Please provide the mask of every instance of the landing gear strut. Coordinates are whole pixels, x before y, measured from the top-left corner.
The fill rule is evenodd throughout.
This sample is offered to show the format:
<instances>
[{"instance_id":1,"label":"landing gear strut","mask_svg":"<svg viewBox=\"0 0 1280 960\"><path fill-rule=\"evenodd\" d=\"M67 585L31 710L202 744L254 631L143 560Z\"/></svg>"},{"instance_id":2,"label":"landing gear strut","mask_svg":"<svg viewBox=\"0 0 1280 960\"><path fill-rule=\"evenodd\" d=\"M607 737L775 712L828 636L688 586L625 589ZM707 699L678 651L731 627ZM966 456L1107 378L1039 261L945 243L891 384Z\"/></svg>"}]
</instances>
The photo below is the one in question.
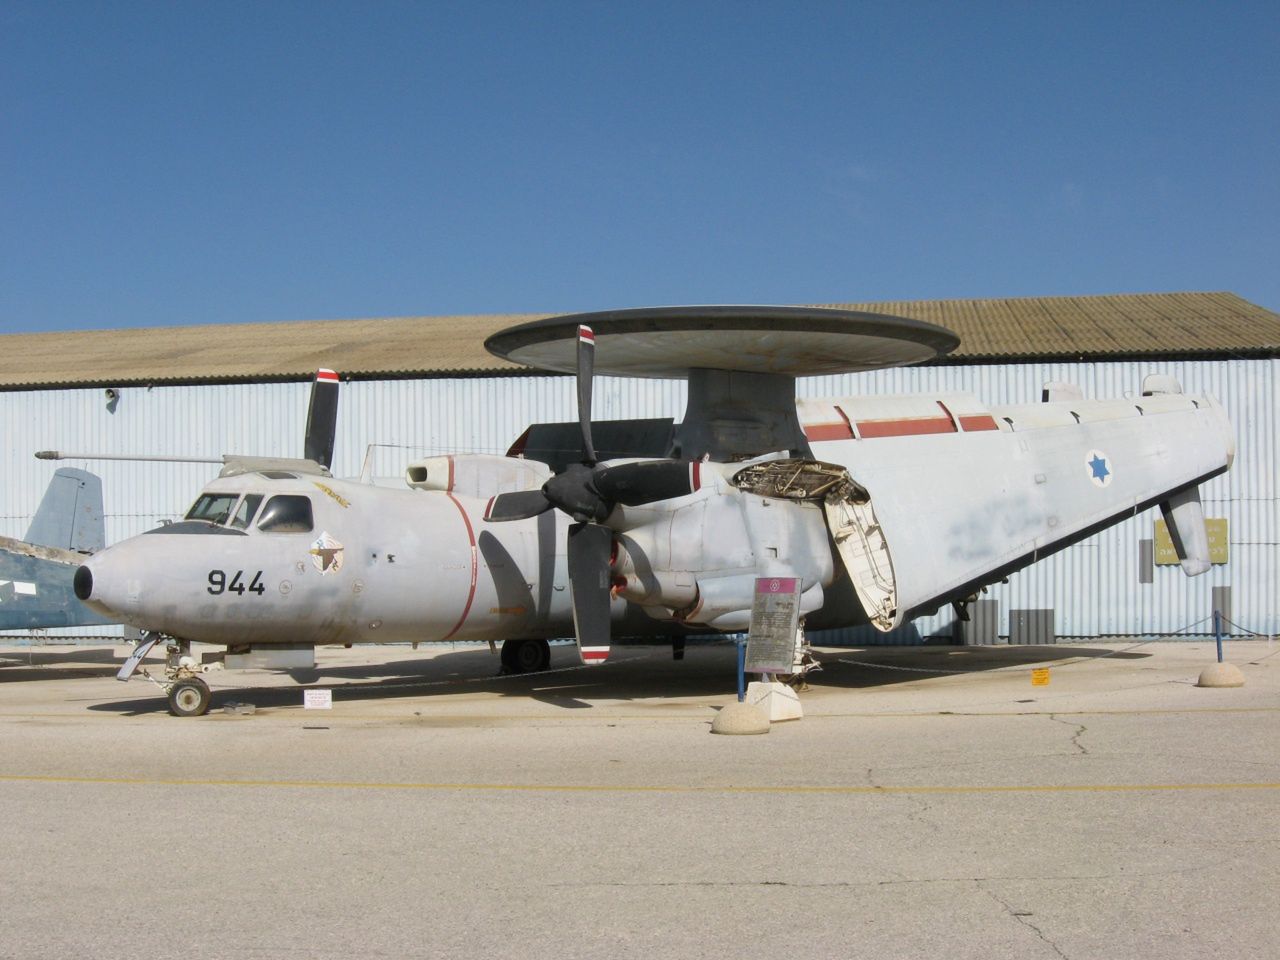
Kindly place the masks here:
<instances>
[{"instance_id":1,"label":"landing gear strut","mask_svg":"<svg viewBox=\"0 0 1280 960\"><path fill-rule=\"evenodd\" d=\"M540 639L508 639L503 642L501 653L502 672L508 674L520 674L545 670L550 666L550 652L548 640Z\"/></svg>"},{"instance_id":2,"label":"landing gear strut","mask_svg":"<svg viewBox=\"0 0 1280 960\"><path fill-rule=\"evenodd\" d=\"M183 717L204 715L209 710L211 695L209 687L200 676L201 668L190 654L190 642L148 631L139 639L132 654L117 673L117 680L127 681L139 667L146 654L161 641L165 646L165 682L158 681L144 667L141 671L142 675L165 691L171 714Z\"/></svg>"}]
</instances>

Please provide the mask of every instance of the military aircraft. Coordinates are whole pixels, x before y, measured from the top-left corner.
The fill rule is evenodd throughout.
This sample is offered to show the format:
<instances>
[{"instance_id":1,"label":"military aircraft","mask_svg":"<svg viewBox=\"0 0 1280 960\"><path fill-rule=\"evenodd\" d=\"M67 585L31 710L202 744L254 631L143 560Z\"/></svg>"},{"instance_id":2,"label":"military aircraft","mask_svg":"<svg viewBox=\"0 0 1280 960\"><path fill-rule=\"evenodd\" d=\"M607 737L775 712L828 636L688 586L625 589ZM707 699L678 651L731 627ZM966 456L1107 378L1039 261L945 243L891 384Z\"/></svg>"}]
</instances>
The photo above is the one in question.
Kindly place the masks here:
<instances>
[{"instance_id":1,"label":"military aircraft","mask_svg":"<svg viewBox=\"0 0 1280 960\"><path fill-rule=\"evenodd\" d=\"M71 467L57 469L22 541L0 536L0 630L22 630L107 624L112 622L78 602L73 593L73 576L87 555L103 548L105 541L101 479L94 474Z\"/></svg>"},{"instance_id":2,"label":"military aircraft","mask_svg":"<svg viewBox=\"0 0 1280 960\"><path fill-rule=\"evenodd\" d=\"M1148 376L1133 399L1087 400L1069 384L1049 384L1039 403L989 408L969 394L795 400L795 377L917 363L953 350L959 339L942 327L888 315L814 308L717 306L644 309L558 317L508 328L485 341L489 351L524 365L577 376L579 423L532 426L505 457L455 454L409 464L403 491L330 476L329 446L288 462L228 460L220 476L201 492L184 520L123 541L87 559L75 575L75 593L95 611L148 632L120 676L125 680L154 644L165 642L168 706L177 716L205 713L211 696L188 649L192 640L227 646L227 663L295 664L318 644L501 640L504 667L515 672L546 668L549 638L575 637L583 664L603 663L613 638L748 630L758 583L794 583L804 628L866 624L885 632L948 603L963 604L989 583L1157 504L1165 514L1188 576L1208 569L1208 547L1197 485L1229 468L1235 448L1226 414L1213 398L1187 396L1170 376ZM688 407L681 421L593 424L590 399L596 371L613 375L688 378ZM564 456L566 430L580 452Z\"/></svg>"}]
</instances>

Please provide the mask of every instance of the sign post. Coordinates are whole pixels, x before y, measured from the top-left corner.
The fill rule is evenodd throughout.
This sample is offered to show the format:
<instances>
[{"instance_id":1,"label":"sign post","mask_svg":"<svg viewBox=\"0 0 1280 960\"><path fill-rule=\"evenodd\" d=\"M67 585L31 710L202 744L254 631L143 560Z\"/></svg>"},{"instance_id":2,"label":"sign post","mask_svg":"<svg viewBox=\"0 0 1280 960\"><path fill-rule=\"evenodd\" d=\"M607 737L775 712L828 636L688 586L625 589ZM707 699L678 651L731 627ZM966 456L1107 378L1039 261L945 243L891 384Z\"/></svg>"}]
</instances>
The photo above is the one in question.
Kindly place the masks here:
<instances>
[{"instance_id":1,"label":"sign post","mask_svg":"<svg viewBox=\"0 0 1280 960\"><path fill-rule=\"evenodd\" d=\"M794 671L799 627L799 612L802 583L798 578L782 577L764 577L755 581L750 627L745 649L745 672L762 674L761 681L753 682L747 688L746 701L763 709L771 721L801 718L803 714L797 693L785 684L773 680L774 674L789 674Z\"/></svg>"},{"instance_id":2,"label":"sign post","mask_svg":"<svg viewBox=\"0 0 1280 960\"><path fill-rule=\"evenodd\" d=\"M796 632L798 628L801 581L797 578L774 577L756 579L746 654L746 672L764 674L791 673L794 665Z\"/></svg>"}]
</instances>

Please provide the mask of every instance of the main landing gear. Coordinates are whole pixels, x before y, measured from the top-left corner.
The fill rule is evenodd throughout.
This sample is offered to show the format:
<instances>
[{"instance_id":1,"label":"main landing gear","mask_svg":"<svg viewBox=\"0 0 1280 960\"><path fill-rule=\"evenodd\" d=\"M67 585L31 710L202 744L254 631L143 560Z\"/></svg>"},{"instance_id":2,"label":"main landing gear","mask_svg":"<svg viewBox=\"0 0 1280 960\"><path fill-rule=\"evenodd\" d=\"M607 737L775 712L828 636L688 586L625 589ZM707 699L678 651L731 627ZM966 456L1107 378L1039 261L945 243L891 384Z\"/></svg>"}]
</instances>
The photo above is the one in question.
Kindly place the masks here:
<instances>
[{"instance_id":1,"label":"main landing gear","mask_svg":"<svg viewBox=\"0 0 1280 960\"><path fill-rule=\"evenodd\" d=\"M521 674L546 670L550 664L550 649L547 639L508 639L503 642L501 652L502 674Z\"/></svg>"},{"instance_id":2,"label":"main landing gear","mask_svg":"<svg viewBox=\"0 0 1280 960\"><path fill-rule=\"evenodd\" d=\"M144 667L141 674L164 691L172 714L179 717L200 716L208 712L211 696L209 685L200 677L201 668L190 654L190 642L148 631L138 641L132 654L117 673L117 680L127 681L138 669L144 657L161 641L165 643L165 682L158 681Z\"/></svg>"}]
</instances>

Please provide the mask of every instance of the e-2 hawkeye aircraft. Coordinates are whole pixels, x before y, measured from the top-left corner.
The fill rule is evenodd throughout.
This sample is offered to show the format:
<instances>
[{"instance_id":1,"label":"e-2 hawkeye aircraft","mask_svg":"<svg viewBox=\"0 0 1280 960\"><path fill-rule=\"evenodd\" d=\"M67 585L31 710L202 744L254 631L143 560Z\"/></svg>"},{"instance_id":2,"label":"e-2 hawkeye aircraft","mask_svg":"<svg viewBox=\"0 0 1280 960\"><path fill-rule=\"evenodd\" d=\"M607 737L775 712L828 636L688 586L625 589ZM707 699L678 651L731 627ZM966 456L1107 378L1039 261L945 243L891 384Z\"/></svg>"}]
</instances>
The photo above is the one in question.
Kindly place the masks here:
<instances>
[{"instance_id":1,"label":"e-2 hawkeye aircraft","mask_svg":"<svg viewBox=\"0 0 1280 960\"><path fill-rule=\"evenodd\" d=\"M955 349L959 338L941 327L899 317L828 309L718 306L645 309L559 317L508 328L485 341L490 352L528 366L577 375L580 457L540 462L528 456L451 455L410 464L404 491L333 478L327 468L332 447L299 461L229 461L182 520L116 544L88 559L75 575L76 595L102 615L148 631L120 678L158 641L167 645L165 689L173 714L198 715L207 711L210 693L189 653L190 641L225 645L230 655L313 650L316 644L501 640L504 667L523 672L548 665L548 638L574 636L583 664L603 663L613 637L652 637L749 629L758 579L797 580L802 630L864 624L886 631L948 603L963 604L985 585L1158 503L1189 576L1208 569L1208 547L1197 485L1229 468L1235 451L1229 422L1214 398L1186 396L1170 376L1147 376L1140 398L1088 401L1067 384L1054 385L1042 403L988 408L970 394L795 400L796 376L849 372L920 362ZM614 423L607 460L594 447L590 397L595 371L613 375L688 378L688 409L660 442Z\"/></svg>"}]
</instances>

